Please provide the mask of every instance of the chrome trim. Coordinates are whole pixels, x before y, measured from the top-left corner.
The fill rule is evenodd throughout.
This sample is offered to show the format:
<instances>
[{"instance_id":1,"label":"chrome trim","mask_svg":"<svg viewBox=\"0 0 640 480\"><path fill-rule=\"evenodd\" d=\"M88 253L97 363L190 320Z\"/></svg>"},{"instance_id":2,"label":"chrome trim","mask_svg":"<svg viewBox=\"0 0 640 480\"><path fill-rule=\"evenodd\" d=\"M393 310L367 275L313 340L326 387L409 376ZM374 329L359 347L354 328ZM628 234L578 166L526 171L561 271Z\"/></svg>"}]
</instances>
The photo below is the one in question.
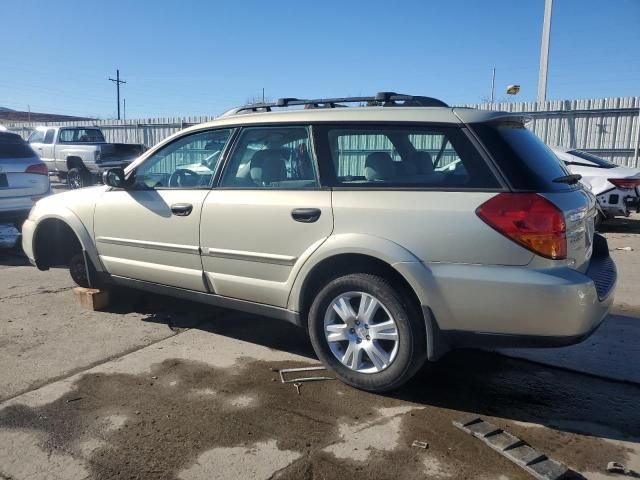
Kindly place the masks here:
<instances>
[{"instance_id":1,"label":"chrome trim","mask_svg":"<svg viewBox=\"0 0 640 480\"><path fill-rule=\"evenodd\" d=\"M284 255L263 253L214 248L207 248L207 256L222 258L255 262L282 265L287 266L291 266L295 264L297 257Z\"/></svg>"},{"instance_id":2,"label":"chrome trim","mask_svg":"<svg viewBox=\"0 0 640 480\"><path fill-rule=\"evenodd\" d=\"M96 238L97 242L102 243L151 249L181 253L196 254L197 256L200 252L199 247L190 245L174 244L158 242L147 241L127 239L111 237L105 237L101 236Z\"/></svg>"}]
</instances>

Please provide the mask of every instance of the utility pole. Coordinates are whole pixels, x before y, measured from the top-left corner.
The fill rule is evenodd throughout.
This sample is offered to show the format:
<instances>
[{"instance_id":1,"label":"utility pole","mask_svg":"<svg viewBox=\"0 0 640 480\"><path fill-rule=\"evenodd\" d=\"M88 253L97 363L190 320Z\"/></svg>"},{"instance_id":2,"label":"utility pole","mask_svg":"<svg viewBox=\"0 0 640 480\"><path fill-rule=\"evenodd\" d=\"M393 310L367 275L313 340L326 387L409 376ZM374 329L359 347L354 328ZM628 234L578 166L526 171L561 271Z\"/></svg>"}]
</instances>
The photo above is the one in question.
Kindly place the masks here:
<instances>
[{"instance_id":1,"label":"utility pole","mask_svg":"<svg viewBox=\"0 0 640 480\"><path fill-rule=\"evenodd\" d=\"M266 102L265 101L265 91L263 86L262 91L262 103Z\"/></svg>"},{"instance_id":2,"label":"utility pole","mask_svg":"<svg viewBox=\"0 0 640 480\"><path fill-rule=\"evenodd\" d=\"M553 0L545 0L545 5L543 25L540 60L537 101L541 102L546 101L548 68L548 61L550 41L550 37L552 13L552 6Z\"/></svg>"},{"instance_id":3,"label":"utility pole","mask_svg":"<svg viewBox=\"0 0 640 480\"><path fill-rule=\"evenodd\" d=\"M117 72L116 79L110 78L108 79L116 84L117 92L117 119L120 120L120 84L126 83L126 81L120 79L119 73L119 69L117 69Z\"/></svg>"},{"instance_id":4,"label":"utility pole","mask_svg":"<svg viewBox=\"0 0 640 480\"><path fill-rule=\"evenodd\" d=\"M126 98L123 98L123 119L126 120Z\"/></svg>"},{"instance_id":5,"label":"utility pole","mask_svg":"<svg viewBox=\"0 0 640 480\"><path fill-rule=\"evenodd\" d=\"M493 67L492 74L491 90L490 99L490 103L493 104L494 102L495 82L496 69L497 68Z\"/></svg>"}]
</instances>

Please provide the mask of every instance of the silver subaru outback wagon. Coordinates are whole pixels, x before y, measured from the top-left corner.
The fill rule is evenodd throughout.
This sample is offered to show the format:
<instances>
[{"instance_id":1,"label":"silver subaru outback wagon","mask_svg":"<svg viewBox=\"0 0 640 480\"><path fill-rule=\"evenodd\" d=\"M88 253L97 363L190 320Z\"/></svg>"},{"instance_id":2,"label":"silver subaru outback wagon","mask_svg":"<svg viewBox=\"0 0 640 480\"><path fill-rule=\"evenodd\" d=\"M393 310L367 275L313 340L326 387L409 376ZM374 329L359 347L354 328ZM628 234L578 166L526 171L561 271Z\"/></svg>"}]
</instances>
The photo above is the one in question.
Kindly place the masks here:
<instances>
[{"instance_id":1,"label":"silver subaru outback wagon","mask_svg":"<svg viewBox=\"0 0 640 480\"><path fill-rule=\"evenodd\" d=\"M594 232L595 200L526 126L522 115L450 107L434 98L382 93L372 97L306 100L288 99L236 108L215 121L185 129L151 149L124 170L115 168L104 173L104 185L60 194L38 201L23 228L23 248L38 269L67 266L78 285L100 287L122 285L283 319L308 330L317 357L345 383L370 391L387 391L403 385L427 361L433 361L452 348L490 346L560 346L579 342L596 329L608 314L617 276L605 239ZM341 108L356 103L370 106Z\"/></svg>"}]
</instances>

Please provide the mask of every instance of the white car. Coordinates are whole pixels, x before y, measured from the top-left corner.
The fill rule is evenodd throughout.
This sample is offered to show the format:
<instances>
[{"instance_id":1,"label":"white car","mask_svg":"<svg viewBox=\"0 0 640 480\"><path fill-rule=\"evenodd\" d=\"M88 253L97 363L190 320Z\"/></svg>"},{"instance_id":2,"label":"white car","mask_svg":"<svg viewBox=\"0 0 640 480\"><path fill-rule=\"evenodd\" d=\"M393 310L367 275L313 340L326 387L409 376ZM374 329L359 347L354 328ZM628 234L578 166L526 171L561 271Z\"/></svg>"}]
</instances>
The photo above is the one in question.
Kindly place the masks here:
<instances>
[{"instance_id":1,"label":"white car","mask_svg":"<svg viewBox=\"0 0 640 480\"><path fill-rule=\"evenodd\" d=\"M631 208L635 208L640 213L640 169L626 167L615 164L593 154L575 149L566 149L558 147L551 148L559 159L564 162L572 173L581 175L583 183L587 184L597 199L603 216L602 220L619 216L628 216Z\"/></svg>"},{"instance_id":2,"label":"white car","mask_svg":"<svg viewBox=\"0 0 640 480\"><path fill-rule=\"evenodd\" d=\"M26 218L35 202L51 192L47 166L38 157L34 150L17 134L6 131L0 131L0 224L12 223L19 227Z\"/></svg>"}]
</instances>

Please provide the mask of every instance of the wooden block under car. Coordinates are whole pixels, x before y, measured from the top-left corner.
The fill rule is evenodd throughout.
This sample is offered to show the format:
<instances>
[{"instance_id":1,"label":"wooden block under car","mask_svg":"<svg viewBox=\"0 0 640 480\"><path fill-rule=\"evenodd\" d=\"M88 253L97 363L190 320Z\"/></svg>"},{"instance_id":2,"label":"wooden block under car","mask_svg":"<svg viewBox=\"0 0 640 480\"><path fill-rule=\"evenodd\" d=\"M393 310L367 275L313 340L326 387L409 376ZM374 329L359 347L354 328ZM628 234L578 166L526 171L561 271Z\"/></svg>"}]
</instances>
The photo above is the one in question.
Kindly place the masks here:
<instances>
[{"instance_id":1,"label":"wooden block under car","mask_svg":"<svg viewBox=\"0 0 640 480\"><path fill-rule=\"evenodd\" d=\"M78 304L82 307L89 310L95 311L105 309L109 304L109 290L103 290L79 287L75 287L74 290L74 296Z\"/></svg>"}]
</instances>

